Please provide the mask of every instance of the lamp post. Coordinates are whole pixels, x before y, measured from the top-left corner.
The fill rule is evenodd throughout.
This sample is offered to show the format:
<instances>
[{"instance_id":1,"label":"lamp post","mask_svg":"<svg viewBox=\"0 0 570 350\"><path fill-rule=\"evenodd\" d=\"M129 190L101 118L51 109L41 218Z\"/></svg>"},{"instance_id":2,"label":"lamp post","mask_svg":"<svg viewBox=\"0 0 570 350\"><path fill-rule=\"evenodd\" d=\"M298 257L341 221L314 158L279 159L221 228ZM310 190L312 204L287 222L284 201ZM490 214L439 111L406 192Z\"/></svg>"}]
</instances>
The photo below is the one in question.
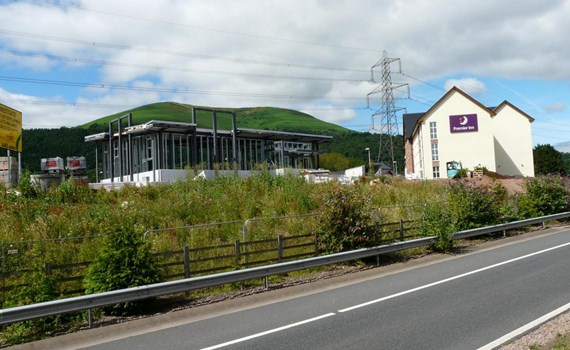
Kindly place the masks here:
<instances>
[{"instance_id":1,"label":"lamp post","mask_svg":"<svg viewBox=\"0 0 570 350\"><path fill-rule=\"evenodd\" d=\"M369 152L368 153L368 160L369 168L369 172L373 172L371 160L370 148L368 146L366 149L365 147L365 151Z\"/></svg>"}]
</instances>

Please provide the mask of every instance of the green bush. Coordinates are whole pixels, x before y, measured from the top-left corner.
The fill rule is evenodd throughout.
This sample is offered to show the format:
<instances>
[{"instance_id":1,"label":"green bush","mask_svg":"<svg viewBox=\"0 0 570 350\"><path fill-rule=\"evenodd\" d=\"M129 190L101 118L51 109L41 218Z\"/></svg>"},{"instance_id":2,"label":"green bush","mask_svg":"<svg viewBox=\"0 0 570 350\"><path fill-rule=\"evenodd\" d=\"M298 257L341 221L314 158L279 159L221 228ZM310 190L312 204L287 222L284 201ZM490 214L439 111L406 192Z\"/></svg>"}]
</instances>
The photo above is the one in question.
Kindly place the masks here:
<instances>
[{"instance_id":1,"label":"green bush","mask_svg":"<svg viewBox=\"0 0 570 350\"><path fill-rule=\"evenodd\" d=\"M452 217L456 224L457 230L464 230L491 225L503 222L503 208L509 207L506 190L500 183L491 188L485 188L474 186L462 181L458 181L450 184L448 191L449 195L446 205L449 210L448 214Z\"/></svg>"},{"instance_id":2,"label":"green bush","mask_svg":"<svg viewBox=\"0 0 570 350\"><path fill-rule=\"evenodd\" d=\"M40 190L38 186L31 181L31 176L29 171L25 170L19 180L18 185L18 189L23 197L32 199L38 197Z\"/></svg>"},{"instance_id":3,"label":"green bush","mask_svg":"<svg viewBox=\"0 0 570 350\"><path fill-rule=\"evenodd\" d=\"M320 250L329 253L352 250L372 245L377 241L377 231L372 214L374 212L371 199L362 189L361 185L347 186L335 184L325 194L323 200L323 213L318 231L321 239L320 244Z\"/></svg>"},{"instance_id":4,"label":"green bush","mask_svg":"<svg viewBox=\"0 0 570 350\"><path fill-rule=\"evenodd\" d=\"M525 183L525 193L519 196L517 204L519 213L522 218L528 218L554 214L570 210L570 193L568 187L568 183L560 177L552 176L543 176L529 179Z\"/></svg>"},{"instance_id":5,"label":"green bush","mask_svg":"<svg viewBox=\"0 0 570 350\"><path fill-rule=\"evenodd\" d=\"M59 295L57 288L57 279L53 276L46 275L44 269L37 269L26 275L27 284L19 288L16 288L16 292L10 294L3 307L13 307L38 303L58 299ZM16 344L40 339L44 336L58 330L65 323L73 317L68 315L57 315L48 317L11 324L4 329L1 336L4 340L10 344Z\"/></svg>"},{"instance_id":6,"label":"green bush","mask_svg":"<svg viewBox=\"0 0 570 350\"><path fill-rule=\"evenodd\" d=\"M426 205L424 215L424 221L420 229L421 234L425 236L436 236L436 242L433 247L436 251L446 252L451 250L453 246L451 238L453 233L457 231L456 218L449 214L449 209L441 203L431 203Z\"/></svg>"},{"instance_id":7,"label":"green bush","mask_svg":"<svg viewBox=\"0 0 570 350\"><path fill-rule=\"evenodd\" d=\"M107 236L105 243L98 257L88 270L84 280L85 289L87 294L103 292L145 285L160 282L158 268L147 244L142 239L143 230L136 230L133 225L124 224L119 232ZM118 304L104 308L104 312L113 315L124 315L143 311L146 302L131 302L122 304Z\"/></svg>"},{"instance_id":8,"label":"green bush","mask_svg":"<svg viewBox=\"0 0 570 350\"><path fill-rule=\"evenodd\" d=\"M434 248L439 251L449 251L452 247L451 238L454 232L492 225L507 221L512 217L512 209L506 189L502 185L498 184L490 188L477 187L461 180L450 183L446 191L445 201L434 204L428 204L425 209L424 220L421 229L422 234L426 236L437 236L438 240Z\"/></svg>"}]
</instances>

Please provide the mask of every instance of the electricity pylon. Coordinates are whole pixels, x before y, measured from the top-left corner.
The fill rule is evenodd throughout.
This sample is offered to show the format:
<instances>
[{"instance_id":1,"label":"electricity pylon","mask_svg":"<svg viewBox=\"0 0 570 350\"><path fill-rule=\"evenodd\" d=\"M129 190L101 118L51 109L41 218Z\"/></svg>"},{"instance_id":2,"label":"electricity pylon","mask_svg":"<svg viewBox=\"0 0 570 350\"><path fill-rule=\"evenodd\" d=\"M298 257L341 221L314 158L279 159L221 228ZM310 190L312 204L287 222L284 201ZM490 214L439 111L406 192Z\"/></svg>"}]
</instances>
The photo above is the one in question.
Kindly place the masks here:
<instances>
[{"instance_id":1,"label":"electricity pylon","mask_svg":"<svg viewBox=\"0 0 570 350\"><path fill-rule=\"evenodd\" d=\"M377 159L377 163L382 160L389 161L395 174L397 171L397 164L394 155L393 136L399 135L397 112L404 109L395 107L393 91L403 87L407 87L408 95L408 99L410 94L408 83L392 83L391 78L391 67L394 62L398 62L398 69L397 73L401 73L401 63L399 58L389 58L386 51L383 51L383 58L371 67L371 81L375 82L374 73L374 68L381 66L382 81L380 85L367 94L368 105L370 96L376 94L382 93L382 106L372 115L371 128L371 132L380 134L380 141ZM379 118L379 124L375 121Z\"/></svg>"}]
</instances>

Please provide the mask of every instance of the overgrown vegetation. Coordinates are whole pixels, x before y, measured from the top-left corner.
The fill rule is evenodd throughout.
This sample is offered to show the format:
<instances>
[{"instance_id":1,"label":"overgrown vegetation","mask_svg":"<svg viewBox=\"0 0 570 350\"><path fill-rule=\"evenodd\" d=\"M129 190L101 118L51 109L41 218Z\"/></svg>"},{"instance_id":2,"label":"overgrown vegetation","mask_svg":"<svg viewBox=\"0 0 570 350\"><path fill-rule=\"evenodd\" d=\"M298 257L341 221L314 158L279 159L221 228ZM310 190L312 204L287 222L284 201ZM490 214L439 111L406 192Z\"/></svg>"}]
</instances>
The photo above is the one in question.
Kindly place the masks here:
<instances>
[{"instance_id":1,"label":"overgrown vegetation","mask_svg":"<svg viewBox=\"0 0 570 350\"><path fill-rule=\"evenodd\" d=\"M230 222L242 222L251 218L274 218L269 220L253 221L248 228L248 239L275 239L277 234L285 236L305 232L321 235L320 247L323 252L335 252L371 246L387 238L381 224L403 220L418 220L422 235L439 237L433 249L447 251L452 248L450 237L456 231L569 210L570 197L567 180L556 177L544 177L526 180L526 193L511 196L499 183L483 188L474 186L466 179L450 181L413 181L384 177L371 184L366 181L345 187L335 183L311 184L296 176L271 177L266 171L249 178L220 177L212 181L182 181L175 184L125 188L113 191L99 190L95 191L69 181L45 192L40 191L24 176L17 191L0 188L0 234L3 240L2 285L26 284L26 286L2 292L2 308L65 297L60 278L66 273L50 268L55 265L90 263L86 279L73 282L76 289L97 292L160 281L159 270L150 252L179 249L183 246L194 248L213 244L230 244L242 236L241 227ZM1 336L15 342L36 337L46 332L46 321L64 323L70 320L57 317L47 320L31 321L5 328ZM158 229L196 225L214 222L222 224L187 230L183 233L153 234L143 241L144 234ZM136 305L124 305L107 309L108 313L121 314L136 311ZM306 215L293 220L279 218Z\"/></svg>"},{"instance_id":2,"label":"overgrown vegetation","mask_svg":"<svg viewBox=\"0 0 570 350\"><path fill-rule=\"evenodd\" d=\"M143 241L144 228L132 223L132 218L128 217L122 222L121 230L105 237L104 244L98 256L88 269L84 282L85 289L87 294L97 293L157 283L160 281L158 268L147 242ZM124 315L138 312L149 302L145 300L140 302L132 302L110 306L103 309L106 313L114 315Z\"/></svg>"}]
</instances>

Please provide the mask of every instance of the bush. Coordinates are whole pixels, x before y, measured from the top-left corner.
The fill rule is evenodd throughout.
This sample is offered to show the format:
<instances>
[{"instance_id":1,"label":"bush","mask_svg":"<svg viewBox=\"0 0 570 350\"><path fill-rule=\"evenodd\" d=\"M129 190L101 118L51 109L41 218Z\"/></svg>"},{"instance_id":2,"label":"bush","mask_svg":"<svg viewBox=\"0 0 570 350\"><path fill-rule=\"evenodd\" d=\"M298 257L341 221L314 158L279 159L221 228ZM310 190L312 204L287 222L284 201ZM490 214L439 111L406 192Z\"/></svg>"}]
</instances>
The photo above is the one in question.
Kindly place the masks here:
<instances>
[{"instance_id":1,"label":"bush","mask_svg":"<svg viewBox=\"0 0 570 350\"><path fill-rule=\"evenodd\" d=\"M133 287L160 282L158 268L147 244L142 239L142 230L136 230L132 226L123 225L121 231L108 236L98 258L89 268L84 280L84 284L87 294L103 292ZM104 308L103 312L114 315L124 315L142 311L145 304L144 302L129 302Z\"/></svg>"},{"instance_id":2,"label":"bush","mask_svg":"<svg viewBox=\"0 0 570 350\"><path fill-rule=\"evenodd\" d=\"M31 181L31 176L29 171L25 170L19 180L18 189L23 197L32 199L38 197L40 190L38 186Z\"/></svg>"},{"instance_id":3,"label":"bush","mask_svg":"<svg viewBox=\"0 0 570 350\"><path fill-rule=\"evenodd\" d=\"M372 215L373 211L372 204L370 197L365 195L360 186L346 186L335 184L325 195L323 199L323 214L318 232L321 238L320 249L327 253L332 253L356 249L372 245L376 242L377 230Z\"/></svg>"},{"instance_id":4,"label":"bush","mask_svg":"<svg viewBox=\"0 0 570 350\"><path fill-rule=\"evenodd\" d=\"M519 214L522 218L529 218L553 214L568 211L570 208L570 194L567 183L561 177L551 176L544 176L528 179L525 183L526 193L519 196L517 205Z\"/></svg>"},{"instance_id":5,"label":"bush","mask_svg":"<svg viewBox=\"0 0 570 350\"><path fill-rule=\"evenodd\" d=\"M492 188L484 188L470 185L461 181L450 184L448 191L449 195L448 202L446 205L449 209L449 214L454 220L458 230L464 230L491 225L503 222L503 209L508 207L508 196L503 185L497 184Z\"/></svg>"},{"instance_id":6,"label":"bush","mask_svg":"<svg viewBox=\"0 0 570 350\"><path fill-rule=\"evenodd\" d=\"M470 185L462 180L450 184L446 191L446 200L440 203L428 204L425 209L424 220L421 231L424 236L437 236L438 240L434 248L439 251L449 251L452 247L451 237L455 232L504 222L512 217L512 206L509 202L509 197L504 186L498 184L491 188L483 188Z\"/></svg>"},{"instance_id":7,"label":"bush","mask_svg":"<svg viewBox=\"0 0 570 350\"><path fill-rule=\"evenodd\" d=\"M32 304L54 300L59 297L56 278L46 275L44 269L38 269L29 273L26 277L27 282L24 286L17 288L15 293L10 294L3 307L13 307ZM4 329L2 333L2 338L10 344L16 344L40 339L47 334L56 331L72 318L68 315L58 315L11 324Z\"/></svg>"},{"instance_id":8,"label":"bush","mask_svg":"<svg viewBox=\"0 0 570 350\"><path fill-rule=\"evenodd\" d=\"M448 208L440 203L431 203L426 205L424 215L424 221L420 229L421 234L425 236L436 236L436 242L433 246L434 250L443 252L450 251L453 245L451 238L453 233L457 231L456 220L448 212Z\"/></svg>"}]
</instances>

